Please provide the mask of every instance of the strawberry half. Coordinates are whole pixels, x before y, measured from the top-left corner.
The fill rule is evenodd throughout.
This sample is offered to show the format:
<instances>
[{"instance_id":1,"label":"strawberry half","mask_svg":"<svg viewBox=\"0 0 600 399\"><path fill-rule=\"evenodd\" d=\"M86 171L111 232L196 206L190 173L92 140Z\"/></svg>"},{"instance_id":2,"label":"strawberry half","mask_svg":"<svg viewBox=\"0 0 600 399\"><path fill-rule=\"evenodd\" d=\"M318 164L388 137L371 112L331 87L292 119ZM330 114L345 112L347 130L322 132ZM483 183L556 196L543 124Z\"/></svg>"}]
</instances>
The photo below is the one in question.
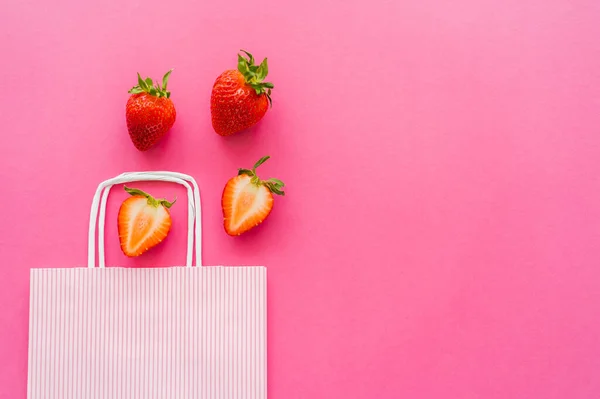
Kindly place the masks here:
<instances>
[{"instance_id":1,"label":"strawberry half","mask_svg":"<svg viewBox=\"0 0 600 399\"><path fill-rule=\"evenodd\" d=\"M135 257L140 255L157 245L165 239L169 232L171 225L171 217L168 209L172 206L175 201L169 202L164 199L156 199L149 194L138 189L124 187L125 191L129 193L131 197L125 200L121 205L118 215L118 229L121 247L124 254L129 257Z\"/></svg>"},{"instance_id":2,"label":"strawberry half","mask_svg":"<svg viewBox=\"0 0 600 399\"><path fill-rule=\"evenodd\" d=\"M275 87L272 83L264 81L268 73L268 66L266 57L259 65L255 65L254 57L248 52L241 50L248 58L238 54L238 70L228 70L222 73L216 80L213 87L211 97L211 115L213 128L218 135L227 136L248 128L259 122L265 115L271 103L271 90Z\"/></svg>"},{"instance_id":3,"label":"strawberry half","mask_svg":"<svg viewBox=\"0 0 600 399\"><path fill-rule=\"evenodd\" d=\"M173 103L170 97L170 93L167 89L167 85L171 70L165 74L162 81L162 85L158 82L154 85L151 78L142 79L138 72L138 85L129 90L130 96L126 105L126 119L128 131L131 139L135 147L141 151L146 151L154 145L168 132L175 122L176 116L176 111Z\"/></svg>"},{"instance_id":4,"label":"strawberry half","mask_svg":"<svg viewBox=\"0 0 600 399\"><path fill-rule=\"evenodd\" d=\"M230 179L225 186L222 197L222 206L224 218L224 227L227 234L234 236L239 235L262 223L268 216L272 209L274 200L272 194L285 195L281 190L285 184L280 180L272 178L265 181L260 180L256 173L256 169L271 157L265 156L258 161L254 166L252 170L244 169L239 169L238 176Z\"/></svg>"}]
</instances>

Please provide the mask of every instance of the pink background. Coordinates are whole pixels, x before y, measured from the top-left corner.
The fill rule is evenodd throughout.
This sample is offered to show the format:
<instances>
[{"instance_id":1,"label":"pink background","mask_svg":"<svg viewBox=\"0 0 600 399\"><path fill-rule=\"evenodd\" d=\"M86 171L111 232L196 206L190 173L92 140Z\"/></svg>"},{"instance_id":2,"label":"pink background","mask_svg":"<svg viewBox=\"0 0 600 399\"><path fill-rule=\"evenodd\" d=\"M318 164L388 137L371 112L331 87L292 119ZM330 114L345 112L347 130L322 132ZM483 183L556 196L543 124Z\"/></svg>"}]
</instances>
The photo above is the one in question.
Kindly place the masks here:
<instances>
[{"instance_id":1,"label":"pink background","mask_svg":"<svg viewBox=\"0 0 600 399\"><path fill-rule=\"evenodd\" d=\"M127 170L170 169L195 175L203 193L204 260L209 265L265 264L269 271L269 397L275 399L323 398L600 398L600 3L596 0L374 0L278 2L272 1L150 1L7 0L1 11L0 179L3 215L0 225L0 398L25 398L26 392L29 269L33 267L68 267L85 265L89 203L99 181ZM239 47L269 58L274 104L262 123L251 131L231 138L220 138L210 129L209 94L216 75L235 65ZM223 232L219 197L227 179L265 154L273 156L260 172L286 181L288 197L277 199L270 219L257 230L234 240ZM162 143L147 153L136 152L127 135L123 110L137 71L156 78L174 66L171 87L178 114L174 128ZM184 263L184 202L174 207L175 229L161 248L132 263L119 252L114 218L123 193L117 189L110 202L107 258L110 264L148 266ZM160 185L154 191L167 196L184 195L181 189Z\"/></svg>"}]
</instances>

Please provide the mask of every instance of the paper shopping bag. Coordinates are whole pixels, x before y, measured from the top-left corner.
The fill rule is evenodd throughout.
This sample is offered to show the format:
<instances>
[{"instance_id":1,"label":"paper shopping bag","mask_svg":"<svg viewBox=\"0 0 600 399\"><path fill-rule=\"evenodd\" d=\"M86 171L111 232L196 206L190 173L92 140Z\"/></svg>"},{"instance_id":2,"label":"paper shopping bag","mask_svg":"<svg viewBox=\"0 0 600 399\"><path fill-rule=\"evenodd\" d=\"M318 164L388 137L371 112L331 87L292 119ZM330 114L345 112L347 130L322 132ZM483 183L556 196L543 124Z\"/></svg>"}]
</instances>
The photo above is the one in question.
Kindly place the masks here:
<instances>
[{"instance_id":1,"label":"paper shopping bag","mask_svg":"<svg viewBox=\"0 0 600 399\"><path fill-rule=\"evenodd\" d=\"M28 399L117 399L159 398L166 399L266 398L266 269L262 267L201 267L201 233L200 202L198 186L192 177L174 172L139 172L123 174L100 184L93 201L90 219L88 268L31 269L30 296ZM188 192L188 251L185 267L155 268L134 268L104 267L104 221L107 196L112 185L142 180L170 181L184 185ZM98 263L95 249L96 221L98 214ZM197 266L192 266L195 251Z\"/></svg>"}]
</instances>

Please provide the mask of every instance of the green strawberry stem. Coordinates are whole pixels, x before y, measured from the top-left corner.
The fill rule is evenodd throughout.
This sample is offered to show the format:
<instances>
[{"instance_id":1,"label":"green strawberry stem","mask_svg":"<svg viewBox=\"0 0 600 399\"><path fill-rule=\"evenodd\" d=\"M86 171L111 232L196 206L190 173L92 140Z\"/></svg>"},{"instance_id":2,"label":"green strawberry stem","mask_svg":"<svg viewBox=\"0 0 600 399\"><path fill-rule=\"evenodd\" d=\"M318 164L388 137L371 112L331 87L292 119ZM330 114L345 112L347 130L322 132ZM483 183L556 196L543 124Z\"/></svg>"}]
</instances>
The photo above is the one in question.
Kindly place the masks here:
<instances>
[{"instance_id":1,"label":"green strawberry stem","mask_svg":"<svg viewBox=\"0 0 600 399\"><path fill-rule=\"evenodd\" d=\"M255 61L253 55L242 49L241 51L248 57L238 54L238 71L245 77L245 82L253 88L257 95L265 94L267 97L271 106L272 106L271 91L275 86L269 82L264 82L264 80L268 74L268 70L267 57L262 61L260 65L254 65Z\"/></svg>"},{"instance_id":2,"label":"green strawberry stem","mask_svg":"<svg viewBox=\"0 0 600 399\"><path fill-rule=\"evenodd\" d=\"M161 205L169 208L175 203L177 199L170 202L165 199L156 199L149 194L139 189L134 188L130 188L124 185L124 190L128 193L133 196L142 196L148 199L148 204L156 208Z\"/></svg>"},{"instance_id":3,"label":"green strawberry stem","mask_svg":"<svg viewBox=\"0 0 600 399\"><path fill-rule=\"evenodd\" d=\"M252 170L240 168L237 175L245 174L251 177L251 182L258 186L262 185L268 188L271 192L275 194L284 196L285 192L281 189L286 185L280 180L275 178L271 178L267 180L261 180L256 173L256 169L270 158L270 156L264 156L256 162Z\"/></svg>"},{"instance_id":4,"label":"green strawberry stem","mask_svg":"<svg viewBox=\"0 0 600 399\"><path fill-rule=\"evenodd\" d=\"M144 93L144 92L156 97L161 97L170 98L170 93L167 89L168 80L173 69L170 69L163 77L162 81L162 85L157 81L155 85L151 78L142 79L139 73L137 74L138 78L138 84L128 91L128 93L133 94Z\"/></svg>"}]
</instances>

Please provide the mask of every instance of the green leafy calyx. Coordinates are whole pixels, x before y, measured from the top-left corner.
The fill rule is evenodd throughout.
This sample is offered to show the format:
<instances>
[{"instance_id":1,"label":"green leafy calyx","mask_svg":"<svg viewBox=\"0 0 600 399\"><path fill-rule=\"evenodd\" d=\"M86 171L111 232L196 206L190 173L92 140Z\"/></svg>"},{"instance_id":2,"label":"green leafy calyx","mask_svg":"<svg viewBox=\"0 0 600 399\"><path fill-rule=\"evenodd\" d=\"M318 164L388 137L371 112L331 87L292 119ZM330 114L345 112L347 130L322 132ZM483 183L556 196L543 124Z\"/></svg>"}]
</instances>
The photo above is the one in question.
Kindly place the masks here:
<instances>
[{"instance_id":1,"label":"green leafy calyx","mask_svg":"<svg viewBox=\"0 0 600 399\"><path fill-rule=\"evenodd\" d=\"M146 198L149 205L153 206L153 207L157 208L162 205L167 208L171 208L171 207L176 201L176 199L170 202L165 199L156 199L149 194L139 189L134 188L130 188L124 185L124 190L128 193L133 196L141 196Z\"/></svg>"},{"instance_id":2,"label":"green leafy calyx","mask_svg":"<svg viewBox=\"0 0 600 399\"><path fill-rule=\"evenodd\" d=\"M255 65L254 57L248 52L244 50L241 50L245 55L238 54L238 71L244 76L246 83L254 89L257 95L267 94L266 95L270 103L272 106L271 91L275 86L269 82L264 82L264 80L268 74L268 70L267 57L259 65Z\"/></svg>"},{"instance_id":3,"label":"green leafy calyx","mask_svg":"<svg viewBox=\"0 0 600 399\"><path fill-rule=\"evenodd\" d=\"M138 78L138 84L128 91L130 94L147 93L153 96L159 97L170 98L170 91L167 90L167 86L169 77L173 69L170 69L164 76L162 80L162 84L157 81L155 85L152 79L148 77L146 79L142 79L139 73L137 74Z\"/></svg>"},{"instance_id":4,"label":"green leafy calyx","mask_svg":"<svg viewBox=\"0 0 600 399\"><path fill-rule=\"evenodd\" d=\"M281 180L275 178L271 178L267 180L262 180L258 177L256 173L256 169L270 158L270 156L265 156L256 162L253 169L239 169L238 175L246 175L251 177L251 182L258 186L262 185L266 187L273 193L279 195L286 195L282 189L285 185Z\"/></svg>"}]
</instances>

